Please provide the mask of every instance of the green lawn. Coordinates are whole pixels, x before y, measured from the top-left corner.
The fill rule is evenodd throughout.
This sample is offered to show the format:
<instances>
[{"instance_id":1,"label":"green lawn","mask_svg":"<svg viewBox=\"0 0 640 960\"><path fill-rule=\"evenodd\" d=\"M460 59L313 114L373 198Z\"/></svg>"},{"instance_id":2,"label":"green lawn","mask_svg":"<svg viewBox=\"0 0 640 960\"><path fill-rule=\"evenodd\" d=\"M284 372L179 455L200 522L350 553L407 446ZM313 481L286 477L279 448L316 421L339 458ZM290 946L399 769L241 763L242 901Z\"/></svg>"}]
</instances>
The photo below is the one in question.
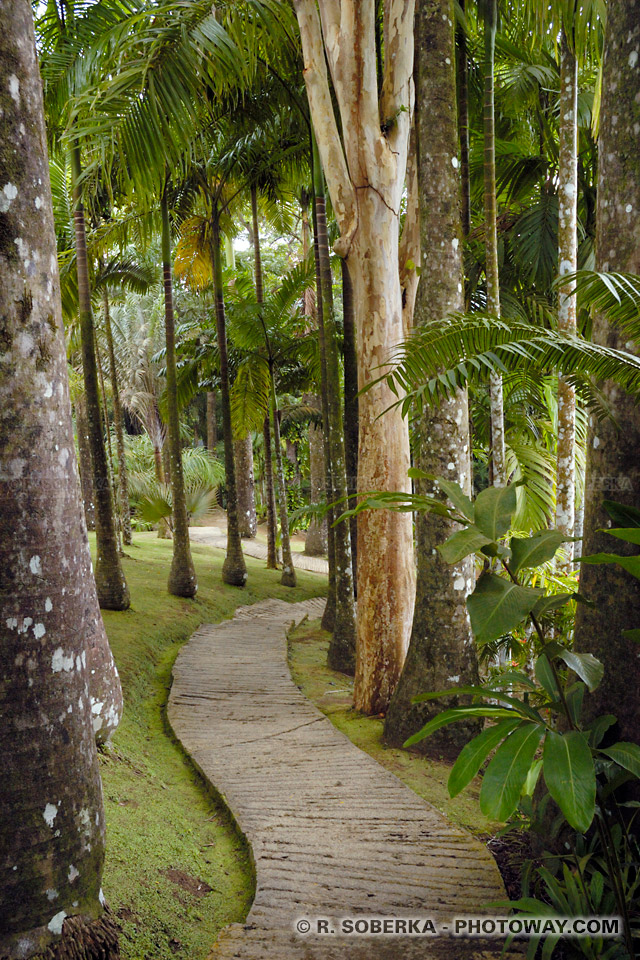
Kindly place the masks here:
<instances>
[{"instance_id":1,"label":"green lawn","mask_svg":"<svg viewBox=\"0 0 640 960\"><path fill-rule=\"evenodd\" d=\"M103 611L105 625L122 681L125 698L125 713L110 750L100 756L107 822L107 858L103 885L106 896L122 927L121 947L124 960L163 960L177 956L195 960L206 957L221 927L245 917L253 896L253 877L246 847L221 804L208 790L172 736L165 713L173 663L181 645L202 622L216 622L233 615L235 607L271 597L295 601L322 594L326 589L326 578L298 571L299 586L294 590L279 586L279 572L265 570L263 561L247 559L249 582L244 590L225 586L220 579L223 552L203 546L191 546L199 580L197 599L190 601L169 596L166 590L172 543L156 539L155 534L138 534L123 563L133 603L126 613Z\"/></svg>"},{"instance_id":2,"label":"green lawn","mask_svg":"<svg viewBox=\"0 0 640 960\"><path fill-rule=\"evenodd\" d=\"M368 753L453 822L480 836L495 833L502 825L488 820L481 812L478 800L481 781L477 777L469 787L454 799L450 798L446 786L451 764L435 759L428 759L410 751L388 747L382 740L383 719L364 716L351 708L353 685L352 679L327 667L327 653L329 634L322 630L318 621L307 621L299 626L289 637L289 663L293 679L300 688L356 746Z\"/></svg>"}]
</instances>

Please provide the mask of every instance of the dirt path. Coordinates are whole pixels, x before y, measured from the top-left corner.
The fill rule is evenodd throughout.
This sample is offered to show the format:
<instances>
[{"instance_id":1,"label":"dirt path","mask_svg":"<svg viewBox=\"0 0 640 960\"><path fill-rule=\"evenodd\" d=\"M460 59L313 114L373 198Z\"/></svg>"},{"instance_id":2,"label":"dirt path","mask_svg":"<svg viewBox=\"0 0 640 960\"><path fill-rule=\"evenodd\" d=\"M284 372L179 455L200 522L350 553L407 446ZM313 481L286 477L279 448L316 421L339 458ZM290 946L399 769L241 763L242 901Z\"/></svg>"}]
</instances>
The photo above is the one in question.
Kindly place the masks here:
<instances>
[{"instance_id":1,"label":"dirt path","mask_svg":"<svg viewBox=\"0 0 640 960\"><path fill-rule=\"evenodd\" d=\"M498 960L501 942L464 941L448 937L343 937L339 933L313 934L315 918L328 918L330 930L338 931L341 917L420 917L441 925L457 915L483 913L482 904L506 896L496 864L484 846L437 812L339 732L295 686L288 671L285 634L292 621L321 616L322 599L295 604L272 600L239 609L234 620L199 628L177 658L168 712L174 731L207 780L221 793L251 845L256 867L256 897L246 923L224 929L210 956L223 960L431 960L437 958ZM296 922L309 919L313 931L305 936L296 933Z\"/></svg>"},{"instance_id":2,"label":"dirt path","mask_svg":"<svg viewBox=\"0 0 640 960\"><path fill-rule=\"evenodd\" d=\"M189 528L190 539L194 542L208 545L225 551L227 545L225 528L221 526L200 526ZM328 561L321 557L313 557L294 551L292 555L294 567L311 572L328 574ZM267 547L259 539L246 539L241 541L244 555L266 560L267 556Z\"/></svg>"}]
</instances>

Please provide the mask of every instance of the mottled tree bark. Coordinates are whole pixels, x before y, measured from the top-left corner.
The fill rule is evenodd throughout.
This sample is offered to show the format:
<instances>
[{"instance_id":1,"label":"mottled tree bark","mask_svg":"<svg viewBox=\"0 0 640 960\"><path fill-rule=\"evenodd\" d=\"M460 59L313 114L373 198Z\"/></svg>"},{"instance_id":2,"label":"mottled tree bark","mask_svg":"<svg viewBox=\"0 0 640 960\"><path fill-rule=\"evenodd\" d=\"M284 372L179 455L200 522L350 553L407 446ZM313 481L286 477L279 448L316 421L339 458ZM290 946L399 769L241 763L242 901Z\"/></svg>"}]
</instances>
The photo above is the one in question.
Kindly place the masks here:
<instances>
[{"instance_id":1,"label":"mottled tree bark","mask_svg":"<svg viewBox=\"0 0 640 960\"><path fill-rule=\"evenodd\" d=\"M358 381L355 312L353 298L353 290L347 262L342 259L341 264L343 301L344 355L344 428L347 481L347 489L350 496L349 507L354 508L356 504L358 461ZM350 518L350 529L352 560L354 583L357 583L357 516Z\"/></svg>"},{"instance_id":2,"label":"mottled tree bark","mask_svg":"<svg viewBox=\"0 0 640 960\"><path fill-rule=\"evenodd\" d=\"M119 956L112 925L104 921L100 887L104 856L104 817L94 727L115 728L121 712L121 692L101 621L82 509L74 446L40 79L36 59L31 7L27 0L5 0L0 9L0 372L0 513L5 521L0 527L0 748L4 767L0 798L0 956L18 960L64 945L73 952L73 923L92 935L101 931L112 938L112 948L104 957ZM93 698L103 683L105 703ZM98 952L86 951L86 958L97 958Z\"/></svg>"},{"instance_id":3,"label":"mottled tree bark","mask_svg":"<svg viewBox=\"0 0 640 960\"><path fill-rule=\"evenodd\" d=\"M277 523L276 516L275 487L274 483L270 418L269 414L265 419L263 425L263 434L265 465L267 528L267 569L277 569L278 563L278 558L276 528Z\"/></svg>"},{"instance_id":4,"label":"mottled tree bark","mask_svg":"<svg viewBox=\"0 0 640 960\"><path fill-rule=\"evenodd\" d=\"M599 151L596 270L640 273L640 153L637 148L640 125L640 0L609 0L604 55ZM640 622L640 582L616 565L582 565L580 591L596 604L594 609L579 603L574 642L578 650L591 652L605 664L604 679L599 688L585 699L585 709L589 718L603 713L618 716L620 738L640 743L640 661L637 644L621 636L624 630L637 629ZM610 499L638 507L640 486L640 406L610 382L601 387L618 426L609 420L589 425L583 555L599 552L638 553L637 549L600 531L611 525L601 500ZM593 341L620 349L634 349L621 330L612 326L600 315L593 322Z\"/></svg>"},{"instance_id":5,"label":"mottled tree bark","mask_svg":"<svg viewBox=\"0 0 640 960\"><path fill-rule=\"evenodd\" d=\"M270 371L271 381L271 411L274 447L275 447L277 476L276 492L280 518L283 566L280 584L290 587L297 586L297 580L291 552L286 492L280 434L278 409L274 375L272 367Z\"/></svg>"},{"instance_id":6,"label":"mottled tree bark","mask_svg":"<svg viewBox=\"0 0 640 960\"><path fill-rule=\"evenodd\" d=\"M577 271L578 144L578 63L573 47L574 37L569 38L563 28L560 49L561 84L560 107L558 188L559 208L558 242L559 250L559 277ZM568 536L573 536L575 516L575 390L561 374L558 380L558 429L556 485L556 527ZM576 298L572 283L560 287L558 293L558 328L561 333L574 334L576 330ZM559 559L560 568L567 572L571 569L572 549L567 547Z\"/></svg>"},{"instance_id":7,"label":"mottled tree bark","mask_svg":"<svg viewBox=\"0 0 640 960\"><path fill-rule=\"evenodd\" d=\"M206 393L207 413L207 450L214 456L216 452L217 442L216 398L216 393L213 389Z\"/></svg>"},{"instance_id":8,"label":"mottled tree bark","mask_svg":"<svg viewBox=\"0 0 640 960\"><path fill-rule=\"evenodd\" d=\"M310 470L311 504L316 505L326 500L324 462L324 441L322 428L313 423L309 423L309 462ZM327 528L326 519L320 522L314 518L307 529L305 541L305 554L312 556L324 556L327 551ZM320 411L321 407L320 397L307 394L303 398L308 405Z\"/></svg>"},{"instance_id":9,"label":"mottled tree bark","mask_svg":"<svg viewBox=\"0 0 640 960\"><path fill-rule=\"evenodd\" d=\"M93 480L86 408L86 400L83 393L75 403L75 413L78 448L78 462L81 484L82 498L86 525L88 530L95 531L95 511L93 487Z\"/></svg>"},{"instance_id":10,"label":"mottled tree bark","mask_svg":"<svg viewBox=\"0 0 640 960\"><path fill-rule=\"evenodd\" d=\"M247 433L247 436L234 442L234 448L238 505L238 522L241 537L246 539L255 538L257 530L257 523L255 503L255 488L252 435Z\"/></svg>"},{"instance_id":11,"label":"mottled tree bark","mask_svg":"<svg viewBox=\"0 0 640 960\"><path fill-rule=\"evenodd\" d=\"M220 385L225 463L225 479L227 503L227 549L222 571L222 580L228 584L243 587L247 580L247 571L242 549L238 518L237 494L231 417L230 394L222 266L221 237L217 211L214 207L212 214L212 240L211 249L215 299L217 337L220 362Z\"/></svg>"},{"instance_id":12,"label":"mottled tree bark","mask_svg":"<svg viewBox=\"0 0 640 960\"><path fill-rule=\"evenodd\" d=\"M96 546L96 559L94 573L100 606L105 609L124 610L130 606L130 596L119 557L111 488L102 425L94 338L95 334L91 302L84 210L82 202L80 179L81 174L80 147L76 144L71 151L77 275L78 279L78 306L88 427L94 487Z\"/></svg>"},{"instance_id":13,"label":"mottled tree bark","mask_svg":"<svg viewBox=\"0 0 640 960\"><path fill-rule=\"evenodd\" d=\"M198 583L190 549L189 530L183 474L177 389L175 345L175 326L173 302L173 287L171 261L171 236L168 203L165 189L161 201L162 223L162 245L165 331L166 343L166 381L168 441L172 500L173 542L172 561L167 588L171 594L190 599L196 595Z\"/></svg>"},{"instance_id":14,"label":"mottled tree bark","mask_svg":"<svg viewBox=\"0 0 640 960\"><path fill-rule=\"evenodd\" d=\"M118 552L120 556L124 555L122 548L122 526L120 514L117 508L118 492L115 473L110 424L108 412L108 407L106 389L102 364L102 360L98 340L95 336L94 344L101 399L101 409L103 420L109 476L109 484L112 496L112 508L114 519Z\"/></svg>"},{"instance_id":15,"label":"mottled tree bark","mask_svg":"<svg viewBox=\"0 0 640 960\"><path fill-rule=\"evenodd\" d=\"M131 515L129 499L128 476L125 453L123 420L111 324L108 294L106 287L103 291L103 316L108 349L110 375L114 413L114 422L116 437L118 463L120 504L122 523L122 535L124 544L129 546L132 542Z\"/></svg>"},{"instance_id":16,"label":"mottled tree bark","mask_svg":"<svg viewBox=\"0 0 640 960\"><path fill-rule=\"evenodd\" d=\"M501 316L498 257L496 186L495 151L495 106L494 99L495 39L497 27L497 0L486 0L484 11L484 36L485 48L484 71L484 186L486 279L487 311L495 317ZM489 380L491 451L490 470L491 482L497 486L504 486L507 482L505 451L503 394L502 379L499 374L491 374Z\"/></svg>"},{"instance_id":17,"label":"mottled tree bark","mask_svg":"<svg viewBox=\"0 0 640 960\"><path fill-rule=\"evenodd\" d=\"M469 128L468 54L466 33L463 27L457 29L456 60L457 70L458 110L458 126L460 146L460 165L462 205L461 203L462 231L464 237L468 236L471 226L471 207L469 157L470 153ZM459 0L460 6L464 14L466 5L465 0Z\"/></svg>"},{"instance_id":18,"label":"mottled tree bark","mask_svg":"<svg viewBox=\"0 0 640 960\"><path fill-rule=\"evenodd\" d=\"M464 308L460 184L456 165L452 164L458 149L455 103L453 0L418 0L416 15L416 129L420 199L421 246L428 263L418 286L414 318L419 327ZM386 716L384 732L388 742L399 745L436 714L460 701L460 697L417 704L411 702L417 694L442 690L457 684L477 684L478 665L466 607L466 596L474 588L474 561L472 557L453 565L445 563L436 549L458 526L435 514L416 514L417 553L417 588L411 640L403 670ZM425 406L417 428L415 463L425 472L458 482L469 496L471 492L471 460L469 446L468 401L466 391L460 391L454 399L435 407ZM426 751L457 748L478 731L477 722L444 727L419 745ZM432 481L417 480L417 493L438 494Z\"/></svg>"}]
</instances>

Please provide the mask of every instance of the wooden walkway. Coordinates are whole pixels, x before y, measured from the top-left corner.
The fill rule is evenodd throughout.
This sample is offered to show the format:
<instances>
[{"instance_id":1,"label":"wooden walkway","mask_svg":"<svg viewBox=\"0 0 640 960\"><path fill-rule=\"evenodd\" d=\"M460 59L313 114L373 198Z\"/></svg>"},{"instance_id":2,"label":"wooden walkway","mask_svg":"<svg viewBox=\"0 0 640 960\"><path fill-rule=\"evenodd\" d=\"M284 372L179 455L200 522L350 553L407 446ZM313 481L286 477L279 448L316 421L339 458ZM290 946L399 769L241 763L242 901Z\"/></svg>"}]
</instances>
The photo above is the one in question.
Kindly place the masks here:
<instances>
[{"instance_id":1,"label":"wooden walkway","mask_svg":"<svg viewBox=\"0 0 640 960\"><path fill-rule=\"evenodd\" d=\"M256 871L256 896L245 925L235 924L223 930L210 957L225 960L432 960L436 958L498 960L502 942L439 938L297 934L296 921L327 917L336 930L342 917L422 917L442 925L456 915L486 913L482 904L506 896L496 864L484 846L445 819L373 759L359 750L308 701L291 680L286 659L286 631L293 621L321 616L324 600L293 604L271 600L237 610L236 619L198 629L176 660L168 713L173 730L204 776L223 797L251 845Z\"/></svg>"}]
</instances>

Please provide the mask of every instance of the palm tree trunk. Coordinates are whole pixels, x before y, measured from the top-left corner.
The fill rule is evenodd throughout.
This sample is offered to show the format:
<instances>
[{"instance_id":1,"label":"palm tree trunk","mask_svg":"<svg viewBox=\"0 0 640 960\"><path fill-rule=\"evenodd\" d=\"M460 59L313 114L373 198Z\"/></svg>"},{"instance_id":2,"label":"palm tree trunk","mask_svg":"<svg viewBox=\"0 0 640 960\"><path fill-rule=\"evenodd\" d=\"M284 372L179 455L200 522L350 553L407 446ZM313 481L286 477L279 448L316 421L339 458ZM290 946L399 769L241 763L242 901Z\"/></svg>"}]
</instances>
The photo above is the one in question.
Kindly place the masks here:
<instances>
[{"instance_id":1,"label":"palm tree trunk","mask_svg":"<svg viewBox=\"0 0 640 960\"><path fill-rule=\"evenodd\" d=\"M266 495L267 527L267 569L277 569L278 565L275 489L273 471L270 419L269 415L264 419L263 432L265 467Z\"/></svg>"},{"instance_id":2,"label":"palm tree trunk","mask_svg":"<svg viewBox=\"0 0 640 960\"><path fill-rule=\"evenodd\" d=\"M342 259L341 264L343 298L344 362L344 429L347 483L347 487L350 497L349 504L352 509L356 505L358 458L358 388L357 355L353 290L347 262ZM350 530L354 589L357 582L357 517L350 518Z\"/></svg>"},{"instance_id":3,"label":"palm tree trunk","mask_svg":"<svg viewBox=\"0 0 640 960\"><path fill-rule=\"evenodd\" d=\"M242 439L236 440L234 444L238 506L238 519L240 534L243 539L256 538L257 524L255 501L255 486L252 437L250 433Z\"/></svg>"},{"instance_id":4,"label":"palm tree trunk","mask_svg":"<svg viewBox=\"0 0 640 960\"><path fill-rule=\"evenodd\" d=\"M558 174L559 220L558 237L559 251L559 276L577 271L578 139L577 111L578 107L578 66L572 43L563 28L561 40L561 84L559 138L559 169ZM575 390L561 374L558 380L558 423L556 497L556 527L568 536L573 536L575 517ZM561 286L558 292L558 328L561 333L576 333L576 298L570 283ZM560 562L560 568L567 572L571 569L572 550L568 549Z\"/></svg>"},{"instance_id":5,"label":"palm tree trunk","mask_svg":"<svg viewBox=\"0 0 640 960\"><path fill-rule=\"evenodd\" d=\"M279 508L281 531L283 566L281 584L290 587L294 587L298 584L292 558L291 551L287 505L287 498L284 474L276 391L273 370L270 364L271 394L271 409L274 445L276 454L277 480L277 497Z\"/></svg>"},{"instance_id":6,"label":"palm tree trunk","mask_svg":"<svg viewBox=\"0 0 640 960\"><path fill-rule=\"evenodd\" d=\"M494 92L495 57L495 39L497 27L497 0L486 0L484 24L485 53L484 72L484 183L486 278L487 292L487 311L496 317L500 316L500 299L497 230L496 177L495 162L495 115ZM495 486L504 486L507 482L505 451L503 390L501 375L491 373L489 384L491 443L491 480Z\"/></svg>"},{"instance_id":7,"label":"palm tree trunk","mask_svg":"<svg viewBox=\"0 0 640 960\"><path fill-rule=\"evenodd\" d=\"M322 429L314 423L309 424L309 454L310 496L311 504L316 505L322 503L326 498L324 483L324 445ZM327 530L326 519L321 521L313 518L307 530L305 540L305 554L312 556L325 556L327 549ZM321 403L320 398L316 395L307 394L302 397L311 407L320 411Z\"/></svg>"},{"instance_id":8,"label":"palm tree trunk","mask_svg":"<svg viewBox=\"0 0 640 960\"><path fill-rule=\"evenodd\" d=\"M207 409L207 450L213 455L215 455L217 444L216 398L216 393L213 389L206 393Z\"/></svg>"},{"instance_id":9,"label":"palm tree trunk","mask_svg":"<svg viewBox=\"0 0 640 960\"><path fill-rule=\"evenodd\" d=\"M414 316L418 328L464 308L463 269L459 207L459 177L450 159L457 153L455 102L453 0L418 0L416 15L415 77L416 87L416 134L418 143L421 247L428 258L428 270L424 270L418 287ZM434 548L455 531L457 525L439 516L419 512L416 516L417 585L411 640L401 676L387 711L384 732L387 741L398 746L434 716L450 706L449 698L413 703L415 695L447 689L454 682L470 686L478 683L478 664L464 600L475 582L473 556L454 565L446 564ZM415 463L427 474L457 481L468 496L472 493L467 391L459 391L454 399L433 408L426 403L414 435ZM458 748L479 731L476 722L446 726L424 742L426 751ZM416 480L416 493L433 495L434 482Z\"/></svg>"},{"instance_id":10,"label":"palm tree trunk","mask_svg":"<svg viewBox=\"0 0 640 960\"><path fill-rule=\"evenodd\" d=\"M3 781L0 793L0 844L3 866L0 887L0 957L30 957L49 950L51 956L115 959L119 956L116 924L104 914L101 891L105 844L105 823L94 727L107 719L92 698L102 683L111 717L108 732L116 727L121 711L121 693L100 615L80 497L69 395L66 352L62 322L41 84L36 57L31 4L24 0L8 0L0 6L0 85L3 105L0 169L11 172L11 191L5 187L0 239L1 343L0 490L0 573L3 609L0 624L0 747L3 763Z\"/></svg>"},{"instance_id":11,"label":"palm tree trunk","mask_svg":"<svg viewBox=\"0 0 640 960\"><path fill-rule=\"evenodd\" d=\"M228 584L241 587L245 585L247 580L247 571L242 549L238 518L237 492L231 417L229 377L224 299L222 272L222 258L221 237L217 209L212 211L212 243L211 250L214 284L217 335L220 364L220 385L225 463L225 479L227 502L227 551L222 570L222 580Z\"/></svg>"},{"instance_id":12,"label":"palm tree trunk","mask_svg":"<svg viewBox=\"0 0 640 960\"><path fill-rule=\"evenodd\" d=\"M95 351L102 402L101 407L104 424L104 434L106 438L106 447L109 475L109 481L113 499L112 506L115 524L119 556L124 556L122 545L122 531L121 518L117 508L118 488L115 476L113 453L106 392L101 355L96 336L95 343Z\"/></svg>"},{"instance_id":13,"label":"palm tree trunk","mask_svg":"<svg viewBox=\"0 0 640 960\"><path fill-rule=\"evenodd\" d=\"M188 520L183 475L176 376L175 335L171 257L171 236L166 187L161 197L163 275L165 318L168 442L169 448L171 489L172 493L173 543L172 563L168 583L168 590L173 595L188 598L194 597L197 591L197 579L190 549Z\"/></svg>"},{"instance_id":14,"label":"palm tree trunk","mask_svg":"<svg viewBox=\"0 0 640 960\"><path fill-rule=\"evenodd\" d=\"M124 610L130 606L130 599L119 556L106 453L101 418L97 368L94 341L95 332L92 311L84 211L81 196L80 178L81 174L80 148L77 143L71 150L71 165L73 185L74 221L78 283L78 304L88 427L94 483L96 526L96 559L94 573L100 606L105 609Z\"/></svg>"},{"instance_id":15,"label":"palm tree trunk","mask_svg":"<svg viewBox=\"0 0 640 960\"><path fill-rule=\"evenodd\" d=\"M108 293L105 287L103 291L103 309L105 332L107 341L114 413L119 474L119 486L123 541L125 545L131 545L132 541L131 516L130 510L128 484L128 476L125 453L123 419L119 390L110 315Z\"/></svg>"},{"instance_id":16,"label":"palm tree trunk","mask_svg":"<svg viewBox=\"0 0 640 960\"><path fill-rule=\"evenodd\" d=\"M78 462L81 484L82 498L87 529L91 531L95 531L95 510L93 486L93 480L86 408L86 400L83 393L75 402L76 426L78 449Z\"/></svg>"},{"instance_id":17,"label":"palm tree trunk","mask_svg":"<svg viewBox=\"0 0 640 960\"><path fill-rule=\"evenodd\" d=\"M467 43L467 37L464 28L460 27L457 32L457 55L458 99L458 126L460 145L460 164L462 207L462 229L463 237L467 237L470 231L471 223L470 179L469 160L470 149L469 134L468 64ZM465 12L465 0L459 0L462 11Z\"/></svg>"},{"instance_id":18,"label":"palm tree trunk","mask_svg":"<svg viewBox=\"0 0 640 960\"><path fill-rule=\"evenodd\" d=\"M318 326L323 329L326 363L327 385L331 384L331 389L327 389L328 411L328 433L330 452L332 486L330 492L331 500L344 502L348 492L342 399L340 387L340 375L332 291L332 281L327 230L325 198L321 163L317 151L314 160L314 193L322 300L322 309L318 311ZM336 599L335 620L328 653L329 667L351 673L355 671L356 641L356 620L350 530L349 524L344 522L334 527L335 575L335 593Z\"/></svg>"}]
</instances>

